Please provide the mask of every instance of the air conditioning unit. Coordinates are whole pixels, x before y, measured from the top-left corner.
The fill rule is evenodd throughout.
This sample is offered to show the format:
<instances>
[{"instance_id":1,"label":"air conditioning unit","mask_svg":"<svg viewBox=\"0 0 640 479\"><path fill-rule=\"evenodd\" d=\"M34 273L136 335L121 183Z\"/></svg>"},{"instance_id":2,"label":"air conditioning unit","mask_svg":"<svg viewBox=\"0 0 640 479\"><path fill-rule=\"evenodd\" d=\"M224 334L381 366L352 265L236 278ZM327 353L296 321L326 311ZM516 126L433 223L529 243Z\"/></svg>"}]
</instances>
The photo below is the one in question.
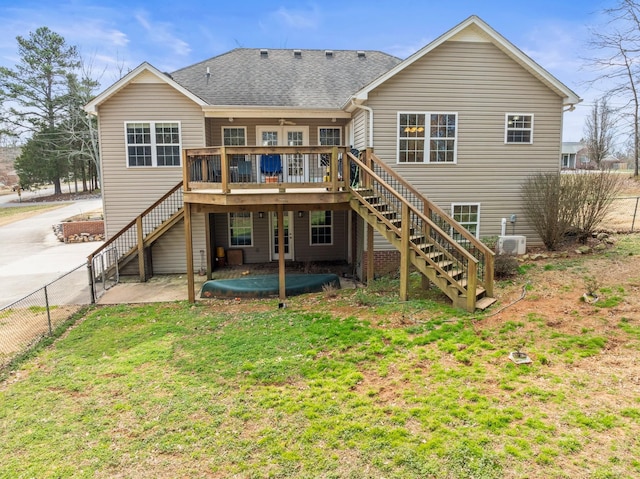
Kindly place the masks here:
<instances>
[{"instance_id":1,"label":"air conditioning unit","mask_svg":"<svg viewBox=\"0 0 640 479\"><path fill-rule=\"evenodd\" d=\"M522 255L526 253L526 237L518 235L512 235L510 236L499 236L498 241L498 254Z\"/></svg>"}]
</instances>

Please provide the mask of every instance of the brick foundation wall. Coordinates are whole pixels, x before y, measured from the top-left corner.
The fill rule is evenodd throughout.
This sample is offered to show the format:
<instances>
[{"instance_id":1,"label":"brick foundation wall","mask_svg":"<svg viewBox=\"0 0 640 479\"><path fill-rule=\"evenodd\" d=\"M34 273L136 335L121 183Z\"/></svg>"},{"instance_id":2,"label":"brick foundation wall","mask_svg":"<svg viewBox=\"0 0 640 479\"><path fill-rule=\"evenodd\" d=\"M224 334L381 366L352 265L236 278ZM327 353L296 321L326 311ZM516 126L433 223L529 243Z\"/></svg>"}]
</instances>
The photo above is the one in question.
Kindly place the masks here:
<instances>
[{"instance_id":1,"label":"brick foundation wall","mask_svg":"<svg viewBox=\"0 0 640 479\"><path fill-rule=\"evenodd\" d=\"M104 235L104 222L101 220L97 221L88 221L68 222L62 223L62 228L63 236L65 240L73 235L79 235L83 233L86 233L90 235Z\"/></svg>"},{"instance_id":2,"label":"brick foundation wall","mask_svg":"<svg viewBox=\"0 0 640 479\"><path fill-rule=\"evenodd\" d=\"M385 275L392 273L396 273L399 271L400 257L400 251L374 251L374 272L375 276ZM368 252L363 252L363 275L366 276L366 266L368 263Z\"/></svg>"}]
</instances>

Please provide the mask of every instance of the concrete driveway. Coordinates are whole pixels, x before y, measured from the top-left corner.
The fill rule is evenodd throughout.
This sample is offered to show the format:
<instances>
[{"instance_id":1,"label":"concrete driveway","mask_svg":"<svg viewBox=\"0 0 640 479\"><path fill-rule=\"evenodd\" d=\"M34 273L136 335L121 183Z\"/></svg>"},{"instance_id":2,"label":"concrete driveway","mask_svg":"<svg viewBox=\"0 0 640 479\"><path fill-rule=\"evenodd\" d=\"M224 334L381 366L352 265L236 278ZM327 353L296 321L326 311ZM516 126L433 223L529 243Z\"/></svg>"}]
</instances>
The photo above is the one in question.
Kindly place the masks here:
<instances>
[{"instance_id":1,"label":"concrete driveway","mask_svg":"<svg viewBox=\"0 0 640 479\"><path fill-rule=\"evenodd\" d=\"M87 256L100 246L102 242L71 243L66 244L58 240L53 231L53 225L61 222L69 217L103 208L101 198L75 200L68 205L21 220L0 227L0 307L13 303L80 265L85 265ZM89 297L88 274L86 269L82 267L65 286L79 297ZM19 197L15 194L0 196L0 207L21 205L14 202ZM21 197L25 200L28 196L42 193L23 192Z\"/></svg>"}]
</instances>

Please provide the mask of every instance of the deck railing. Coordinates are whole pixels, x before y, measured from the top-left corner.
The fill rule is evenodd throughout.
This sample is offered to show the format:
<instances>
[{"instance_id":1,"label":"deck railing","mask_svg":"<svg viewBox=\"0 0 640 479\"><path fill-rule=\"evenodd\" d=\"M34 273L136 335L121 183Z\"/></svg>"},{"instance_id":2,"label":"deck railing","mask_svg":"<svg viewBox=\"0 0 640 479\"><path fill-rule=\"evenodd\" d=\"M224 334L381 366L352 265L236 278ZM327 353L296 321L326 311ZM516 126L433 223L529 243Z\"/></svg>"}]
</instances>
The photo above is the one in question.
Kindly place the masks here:
<instances>
[{"instance_id":1,"label":"deck railing","mask_svg":"<svg viewBox=\"0 0 640 479\"><path fill-rule=\"evenodd\" d=\"M328 191L339 191L345 188L346 166L343 158L348 149L344 147L309 146L255 147L226 146L228 147L209 147L184 150L183 168L185 191L208 190L217 190L226 194L233 190L252 189L324 188Z\"/></svg>"}]
</instances>

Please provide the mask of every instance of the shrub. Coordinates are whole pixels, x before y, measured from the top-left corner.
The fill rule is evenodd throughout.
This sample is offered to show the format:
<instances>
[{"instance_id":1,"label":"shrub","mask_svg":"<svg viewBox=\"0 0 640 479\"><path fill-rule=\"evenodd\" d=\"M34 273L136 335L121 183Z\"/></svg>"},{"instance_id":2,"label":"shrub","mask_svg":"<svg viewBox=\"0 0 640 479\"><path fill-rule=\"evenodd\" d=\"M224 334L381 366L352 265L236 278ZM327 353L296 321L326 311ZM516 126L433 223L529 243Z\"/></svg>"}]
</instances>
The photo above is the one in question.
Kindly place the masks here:
<instances>
[{"instance_id":1,"label":"shrub","mask_svg":"<svg viewBox=\"0 0 640 479\"><path fill-rule=\"evenodd\" d=\"M538 173L526 179L521 191L525 213L531 222L533 227L548 250L555 250L561 241L570 223L568 218L564 217L561 207L561 176L557 173Z\"/></svg>"},{"instance_id":2,"label":"shrub","mask_svg":"<svg viewBox=\"0 0 640 479\"><path fill-rule=\"evenodd\" d=\"M621 177L609 171L591 172L566 174L552 173L539 173L531 176L523 183L521 193L525 212L537 234L548 250L555 250L564 238L570 233L583 242L591 235L603 220L610 207L615 196L619 194L622 184Z\"/></svg>"},{"instance_id":3,"label":"shrub","mask_svg":"<svg viewBox=\"0 0 640 479\"><path fill-rule=\"evenodd\" d=\"M494 274L497 280L498 279L510 277L516 275L518 271L519 263L515 256L506 254L496 254L494 261Z\"/></svg>"}]
</instances>

